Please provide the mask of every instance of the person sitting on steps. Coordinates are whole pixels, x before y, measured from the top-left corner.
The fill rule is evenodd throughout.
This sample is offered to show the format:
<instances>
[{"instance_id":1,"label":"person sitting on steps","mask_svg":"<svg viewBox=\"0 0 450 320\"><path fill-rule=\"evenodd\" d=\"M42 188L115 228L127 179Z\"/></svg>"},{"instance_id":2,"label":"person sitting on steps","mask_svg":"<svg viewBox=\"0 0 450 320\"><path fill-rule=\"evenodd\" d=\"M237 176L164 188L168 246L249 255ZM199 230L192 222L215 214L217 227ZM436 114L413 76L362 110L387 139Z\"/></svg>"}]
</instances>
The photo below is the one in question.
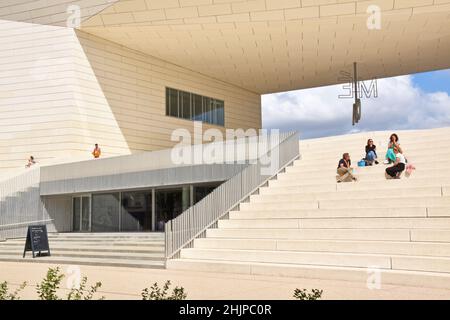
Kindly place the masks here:
<instances>
[{"instance_id":1,"label":"person sitting on steps","mask_svg":"<svg viewBox=\"0 0 450 320\"><path fill-rule=\"evenodd\" d=\"M342 182L346 182L357 181L357 179L353 174L353 168L351 168L351 161L349 153L344 153L342 159L339 161L337 171L337 181L338 183Z\"/></svg>"},{"instance_id":2,"label":"person sitting on steps","mask_svg":"<svg viewBox=\"0 0 450 320\"><path fill-rule=\"evenodd\" d=\"M404 156L397 147L393 147L393 151L396 157L396 159L393 166L391 167L386 168L386 173L388 177L395 179L400 179L401 174L405 169L406 164L406 160Z\"/></svg>"},{"instance_id":3,"label":"person sitting on steps","mask_svg":"<svg viewBox=\"0 0 450 320\"><path fill-rule=\"evenodd\" d=\"M365 148L366 155L365 159L368 165L371 166L372 166L374 162L376 164L380 163L376 160L377 158L376 147L374 144L372 139L369 139Z\"/></svg>"},{"instance_id":4,"label":"person sitting on steps","mask_svg":"<svg viewBox=\"0 0 450 320\"><path fill-rule=\"evenodd\" d=\"M389 164L394 162L396 161L396 157L394 152L393 151L395 147L397 148L400 153L403 153L402 148L400 147L398 135L394 133L390 136L390 138L386 155L386 159L384 162L385 164Z\"/></svg>"},{"instance_id":5,"label":"person sitting on steps","mask_svg":"<svg viewBox=\"0 0 450 320\"><path fill-rule=\"evenodd\" d=\"M26 165L25 164L25 168L29 168L36 164L36 162L34 158L34 156L30 156Z\"/></svg>"}]
</instances>

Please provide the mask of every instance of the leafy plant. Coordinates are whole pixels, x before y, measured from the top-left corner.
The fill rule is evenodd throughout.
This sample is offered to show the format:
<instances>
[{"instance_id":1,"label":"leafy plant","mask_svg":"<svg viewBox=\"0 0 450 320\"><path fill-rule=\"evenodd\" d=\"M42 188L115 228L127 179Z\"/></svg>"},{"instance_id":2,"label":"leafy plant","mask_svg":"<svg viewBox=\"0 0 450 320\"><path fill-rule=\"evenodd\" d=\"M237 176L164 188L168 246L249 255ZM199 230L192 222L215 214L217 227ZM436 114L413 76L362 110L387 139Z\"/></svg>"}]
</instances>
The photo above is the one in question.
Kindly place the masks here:
<instances>
[{"instance_id":1,"label":"leafy plant","mask_svg":"<svg viewBox=\"0 0 450 320\"><path fill-rule=\"evenodd\" d=\"M40 284L37 285L37 292L40 300L61 300L57 295L57 291L64 276L60 272L59 266L55 268L49 268L47 272L46 277L42 280Z\"/></svg>"},{"instance_id":2,"label":"leafy plant","mask_svg":"<svg viewBox=\"0 0 450 320\"><path fill-rule=\"evenodd\" d=\"M18 295L20 291L21 291L26 287L27 283L25 282L24 282L20 285L18 289L11 293L9 293L8 283L6 282L2 282L4 283L0 283L0 300L19 300L20 298Z\"/></svg>"},{"instance_id":3,"label":"leafy plant","mask_svg":"<svg viewBox=\"0 0 450 320\"><path fill-rule=\"evenodd\" d=\"M37 292L40 300L62 300L57 296L57 291L60 287L61 282L64 276L60 271L60 267L54 268L49 268L47 272L46 276L37 287ZM67 300L92 300L94 295L97 291L102 285L101 281L96 283L88 289L86 288L88 279L87 277L83 277L79 287L73 287L67 296ZM100 299L103 300L104 296Z\"/></svg>"},{"instance_id":4,"label":"leafy plant","mask_svg":"<svg viewBox=\"0 0 450 320\"><path fill-rule=\"evenodd\" d=\"M94 295L97 291L102 285L102 283L101 282L97 282L94 286L91 286L89 290L85 288L87 283L88 278L87 277L83 277L79 287L77 288L72 288L67 297L68 300L92 300ZM104 297L101 297L100 300L104 300Z\"/></svg>"},{"instance_id":5,"label":"leafy plant","mask_svg":"<svg viewBox=\"0 0 450 320\"><path fill-rule=\"evenodd\" d=\"M316 289L312 289L311 292L312 293L308 293L307 289L298 289L298 288L294 290L294 294L293 297L298 300L319 300L321 297L323 293L323 290Z\"/></svg>"},{"instance_id":6,"label":"leafy plant","mask_svg":"<svg viewBox=\"0 0 450 320\"><path fill-rule=\"evenodd\" d=\"M188 297L183 287L175 287L172 291L172 293L169 297L168 294L169 288L171 284L170 280L165 282L165 283L162 289L157 285L156 281L150 289L151 291L147 288L143 289L142 294L142 300L184 300Z\"/></svg>"}]
</instances>

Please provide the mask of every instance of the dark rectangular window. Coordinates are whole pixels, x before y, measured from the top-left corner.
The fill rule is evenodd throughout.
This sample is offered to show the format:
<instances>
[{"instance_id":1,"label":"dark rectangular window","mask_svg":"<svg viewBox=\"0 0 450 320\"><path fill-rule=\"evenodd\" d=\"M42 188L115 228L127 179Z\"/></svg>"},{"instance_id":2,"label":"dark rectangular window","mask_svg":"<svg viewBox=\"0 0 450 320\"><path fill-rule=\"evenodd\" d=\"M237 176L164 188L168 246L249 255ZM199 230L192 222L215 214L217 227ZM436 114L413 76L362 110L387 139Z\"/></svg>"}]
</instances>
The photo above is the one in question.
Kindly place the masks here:
<instances>
[{"instance_id":1,"label":"dark rectangular window","mask_svg":"<svg viewBox=\"0 0 450 320\"><path fill-rule=\"evenodd\" d=\"M180 116L184 119L186 119L190 120L191 118L191 94L187 92L180 91L179 93L180 95L180 99L182 108Z\"/></svg>"},{"instance_id":2,"label":"dark rectangular window","mask_svg":"<svg viewBox=\"0 0 450 320\"><path fill-rule=\"evenodd\" d=\"M204 110L203 117L203 121L207 123L212 123L210 115L211 111L211 98L205 97L203 97L203 104Z\"/></svg>"},{"instance_id":3,"label":"dark rectangular window","mask_svg":"<svg viewBox=\"0 0 450 320\"><path fill-rule=\"evenodd\" d=\"M225 116L224 112L224 101L204 96L171 88L166 88L166 115L189 120L200 121L216 125L224 126L224 120Z\"/></svg>"},{"instance_id":4,"label":"dark rectangular window","mask_svg":"<svg viewBox=\"0 0 450 320\"><path fill-rule=\"evenodd\" d=\"M224 124L224 102L219 100L215 100L217 101L216 105L216 109L217 123L218 124L223 126Z\"/></svg>"},{"instance_id":5,"label":"dark rectangular window","mask_svg":"<svg viewBox=\"0 0 450 320\"><path fill-rule=\"evenodd\" d=\"M193 94L192 97L192 101L193 109L192 107L193 112L192 116L192 120L198 121L202 121L203 110L202 105L203 107L202 96L195 94Z\"/></svg>"},{"instance_id":6,"label":"dark rectangular window","mask_svg":"<svg viewBox=\"0 0 450 320\"><path fill-rule=\"evenodd\" d=\"M171 116L178 117L179 117L179 102L178 91L173 89L168 88L166 91L166 114Z\"/></svg>"}]
</instances>

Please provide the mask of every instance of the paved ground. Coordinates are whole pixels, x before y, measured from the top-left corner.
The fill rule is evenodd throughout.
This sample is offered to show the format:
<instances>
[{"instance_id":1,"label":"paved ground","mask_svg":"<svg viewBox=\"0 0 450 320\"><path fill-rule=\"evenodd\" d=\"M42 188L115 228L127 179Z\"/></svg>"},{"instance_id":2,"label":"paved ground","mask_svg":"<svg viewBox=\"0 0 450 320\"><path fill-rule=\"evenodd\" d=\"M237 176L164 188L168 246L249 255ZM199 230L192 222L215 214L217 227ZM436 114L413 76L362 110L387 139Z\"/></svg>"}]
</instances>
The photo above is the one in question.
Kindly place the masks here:
<instances>
[{"instance_id":1,"label":"paved ground","mask_svg":"<svg viewBox=\"0 0 450 320\"><path fill-rule=\"evenodd\" d=\"M364 283L359 283L340 281L288 278L281 278L230 274L200 273L166 270L154 270L134 268L101 267L91 266L80 266L81 274L89 277L89 284L100 281L104 284L99 293L109 299L140 299L140 293L144 287L150 287L155 281L161 284L166 280L170 279L173 284L185 287L189 299L253 299L257 300L270 299L290 299L295 288L316 288L324 290L323 299L450 299L450 289L421 288L391 285L382 285L381 289L369 290ZM22 263L0 262L0 282L8 281L14 289L20 283L26 280L29 284L21 295L23 299L36 299L35 286L44 276L48 267L55 266L41 263ZM62 265L61 270L68 272L68 265ZM62 285L66 286L66 280ZM72 277L69 272L68 277Z\"/></svg>"}]
</instances>

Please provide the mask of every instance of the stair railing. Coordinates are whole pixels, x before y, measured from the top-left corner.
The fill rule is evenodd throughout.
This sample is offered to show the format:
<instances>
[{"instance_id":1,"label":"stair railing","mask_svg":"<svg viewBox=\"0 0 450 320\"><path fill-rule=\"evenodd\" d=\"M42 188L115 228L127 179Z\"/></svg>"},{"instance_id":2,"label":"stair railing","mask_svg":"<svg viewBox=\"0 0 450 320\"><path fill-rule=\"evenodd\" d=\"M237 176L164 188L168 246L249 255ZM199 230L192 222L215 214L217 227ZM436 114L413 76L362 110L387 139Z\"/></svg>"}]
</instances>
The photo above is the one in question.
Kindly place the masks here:
<instances>
[{"instance_id":1,"label":"stair railing","mask_svg":"<svg viewBox=\"0 0 450 320\"><path fill-rule=\"evenodd\" d=\"M222 184L200 201L172 220L168 221L165 225L165 249L166 259L177 258L183 248L192 247L194 239L205 236L207 228L216 227L218 220L224 217L227 213L235 208L242 202L300 156L299 147L299 134L296 132L288 132L280 135L278 142L275 146L271 145L269 150L264 154L260 155L255 163L251 163L240 172L233 177ZM269 173L264 170L265 166L262 159L270 155L276 155L276 167Z\"/></svg>"},{"instance_id":2,"label":"stair railing","mask_svg":"<svg viewBox=\"0 0 450 320\"><path fill-rule=\"evenodd\" d=\"M37 166L26 171L16 176L0 182L0 238L8 238L25 237L26 227L32 223L34 224L38 222L43 223L49 223L48 219L43 217L40 205L40 194L39 190L40 176L40 168Z\"/></svg>"}]
</instances>

